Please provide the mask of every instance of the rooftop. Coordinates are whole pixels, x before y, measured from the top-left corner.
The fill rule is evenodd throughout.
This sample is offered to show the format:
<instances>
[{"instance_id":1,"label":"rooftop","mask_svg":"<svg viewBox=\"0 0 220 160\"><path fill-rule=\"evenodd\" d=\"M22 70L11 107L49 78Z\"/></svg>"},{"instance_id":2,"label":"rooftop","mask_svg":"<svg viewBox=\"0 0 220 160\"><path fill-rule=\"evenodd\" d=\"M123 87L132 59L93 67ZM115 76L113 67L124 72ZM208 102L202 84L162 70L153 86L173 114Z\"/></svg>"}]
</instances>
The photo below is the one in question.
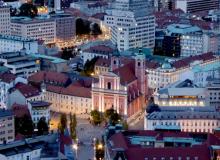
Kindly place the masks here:
<instances>
[{"instance_id":1,"label":"rooftop","mask_svg":"<svg viewBox=\"0 0 220 160\"><path fill-rule=\"evenodd\" d=\"M31 54L29 55L35 58L45 59L51 61L53 63L64 63L67 61L65 60L57 57L51 56L50 56L42 54Z\"/></svg>"},{"instance_id":2,"label":"rooftop","mask_svg":"<svg viewBox=\"0 0 220 160\"><path fill-rule=\"evenodd\" d=\"M24 17L11 17L11 23L27 24L40 23L50 22L54 22L55 24L55 21L51 18L48 16L39 16L34 18Z\"/></svg>"},{"instance_id":3,"label":"rooftop","mask_svg":"<svg viewBox=\"0 0 220 160\"><path fill-rule=\"evenodd\" d=\"M169 35L173 33L176 34L184 34L196 32L200 32L202 31L199 27L186 24L172 24L168 26L167 29L167 34Z\"/></svg>"},{"instance_id":4,"label":"rooftop","mask_svg":"<svg viewBox=\"0 0 220 160\"><path fill-rule=\"evenodd\" d=\"M220 113L215 110L215 109L208 107L181 107L160 107L161 111L156 111L147 115L147 119L152 120L166 120L183 119L203 119L212 120L212 119L216 120L220 120Z\"/></svg>"},{"instance_id":5,"label":"rooftop","mask_svg":"<svg viewBox=\"0 0 220 160\"><path fill-rule=\"evenodd\" d=\"M15 89L19 90L21 93L22 95L23 93L24 97L29 98L31 97L40 95L40 91L36 88L30 85L21 83L20 82L15 85Z\"/></svg>"},{"instance_id":6,"label":"rooftop","mask_svg":"<svg viewBox=\"0 0 220 160\"><path fill-rule=\"evenodd\" d=\"M109 153L110 151L111 155L120 156L123 160L125 159L130 160L136 159L141 160L165 159L173 159L175 160L180 158L184 159L188 158L193 159L206 160L210 159L210 152L209 148L213 145L218 146L220 145L220 141L215 135L211 134L198 133L178 132L148 131L149 130L142 131L144 130L134 130L132 131L125 131L116 133L110 137L107 144ZM164 144L164 146L157 147L156 143ZM178 146L178 147L174 144L182 144ZM168 145L172 143L174 145Z\"/></svg>"},{"instance_id":7,"label":"rooftop","mask_svg":"<svg viewBox=\"0 0 220 160\"><path fill-rule=\"evenodd\" d=\"M20 36L16 36L6 35L1 35L0 33L0 39L9 40L16 41L29 42L37 41L37 40L29 38L25 38Z\"/></svg>"},{"instance_id":8,"label":"rooftop","mask_svg":"<svg viewBox=\"0 0 220 160\"><path fill-rule=\"evenodd\" d=\"M31 101L30 103L33 108L45 107L49 107L51 104L51 103L44 101Z\"/></svg>"},{"instance_id":9,"label":"rooftop","mask_svg":"<svg viewBox=\"0 0 220 160\"><path fill-rule=\"evenodd\" d=\"M11 83L11 82L15 81L16 77L14 74L8 73L2 73L4 74L0 74L0 81L7 83Z\"/></svg>"}]
</instances>

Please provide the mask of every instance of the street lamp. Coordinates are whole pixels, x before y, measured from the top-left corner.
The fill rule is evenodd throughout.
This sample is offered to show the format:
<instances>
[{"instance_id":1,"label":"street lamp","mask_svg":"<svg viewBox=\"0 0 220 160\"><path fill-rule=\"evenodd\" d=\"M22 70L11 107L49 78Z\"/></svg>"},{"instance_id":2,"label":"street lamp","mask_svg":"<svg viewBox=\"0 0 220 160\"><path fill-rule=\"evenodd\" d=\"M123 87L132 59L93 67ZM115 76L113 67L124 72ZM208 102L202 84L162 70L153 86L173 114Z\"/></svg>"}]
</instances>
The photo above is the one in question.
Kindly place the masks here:
<instances>
[{"instance_id":1,"label":"street lamp","mask_svg":"<svg viewBox=\"0 0 220 160\"><path fill-rule=\"evenodd\" d=\"M77 152L78 148L77 144L74 144L73 147L74 151L75 149L76 155L76 160L78 159L78 157Z\"/></svg>"},{"instance_id":2,"label":"street lamp","mask_svg":"<svg viewBox=\"0 0 220 160\"><path fill-rule=\"evenodd\" d=\"M96 138L93 138L94 151L94 160L96 160Z\"/></svg>"},{"instance_id":3,"label":"street lamp","mask_svg":"<svg viewBox=\"0 0 220 160\"><path fill-rule=\"evenodd\" d=\"M98 146L98 150L99 148L101 150L103 147L104 146L100 143Z\"/></svg>"}]
</instances>

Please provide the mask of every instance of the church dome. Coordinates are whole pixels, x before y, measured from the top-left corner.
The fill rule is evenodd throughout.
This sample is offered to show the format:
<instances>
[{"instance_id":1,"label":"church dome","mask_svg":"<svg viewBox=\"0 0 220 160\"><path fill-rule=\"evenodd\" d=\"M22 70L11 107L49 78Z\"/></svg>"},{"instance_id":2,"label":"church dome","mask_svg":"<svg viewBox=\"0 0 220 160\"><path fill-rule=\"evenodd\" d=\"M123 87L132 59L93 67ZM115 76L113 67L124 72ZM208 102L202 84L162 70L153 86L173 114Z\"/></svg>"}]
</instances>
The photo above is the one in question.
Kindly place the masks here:
<instances>
[{"instance_id":1,"label":"church dome","mask_svg":"<svg viewBox=\"0 0 220 160\"><path fill-rule=\"evenodd\" d=\"M168 62L166 62L162 64L162 69L172 69L172 67L170 63Z\"/></svg>"}]
</instances>

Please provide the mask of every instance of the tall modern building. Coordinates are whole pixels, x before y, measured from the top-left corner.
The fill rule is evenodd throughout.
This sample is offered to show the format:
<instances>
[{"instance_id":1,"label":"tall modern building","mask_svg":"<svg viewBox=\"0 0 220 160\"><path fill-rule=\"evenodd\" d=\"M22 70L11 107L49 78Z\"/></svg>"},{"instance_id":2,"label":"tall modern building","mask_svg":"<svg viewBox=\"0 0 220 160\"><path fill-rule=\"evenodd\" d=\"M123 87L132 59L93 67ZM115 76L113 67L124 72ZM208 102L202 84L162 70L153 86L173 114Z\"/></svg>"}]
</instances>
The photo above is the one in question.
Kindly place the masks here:
<instances>
[{"instance_id":1,"label":"tall modern building","mask_svg":"<svg viewBox=\"0 0 220 160\"><path fill-rule=\"evenodd\" d=\"M11 21L11 27L10 25L11 31L11 35L16 36L20 36L26 38L31 38L41 40L43 40L45 44L48 44L55 43L56 33L56 22L52 19L48 17L38 17L31 19L33 18L23 17L13 17L13 18Z\"/></svg>"},{"instance_id":2,"label":"tall modern building","mask_svg":"<svg viewBox=\"0 0 220 160\"><path fill-rule=\"evenodd\" d=\"M153 48L155 43L154 41L155 37L155 18L151 11L150 7L148 6L148 2L145 0L117 0L112 4L112 8L109 10L107 10L107 15L106 15L104 20L107 26L111 27L111 41L116 45L117 45L118 50L122 51L125 50L132 48L144 47L147 48Z\"/></svg>"},{"instance_id":3,"label":"tall modern building","mask_svg":"<svg viewBox=\"0 0 220 160\"><path fill-rule=\"evenodd\" d=\"M10 7L4 6L0 4L0 34L9 35L10 33Z\"/></svg>"},{"instance_id":4,"label":"tall modern building","mask_svg":"<svg viewBox=\"0 0 220 160\"><path fill-rule=\"evenodd\" d=\"M75 32L76 31L75 24L75 17L73 15L66 13L59 12L51 15L51 19L55 19L54 20L56 23L56 43L58 46L58 47L62 48L66 47L70 47L74 46Z\"/></svg>"},{"instance_id":5,"label":"tall modern building","mask_svg":"<svg viewBox=\"0 0 220 160\"><path fill-rule=\"evenodd\" d=\"M203 11L207 11L215 9L219 9L220 3L220 1L218 0L175 0L175 8L179 8L183 10L186 13L198 12Z\"/></svg>"}]
</instances>

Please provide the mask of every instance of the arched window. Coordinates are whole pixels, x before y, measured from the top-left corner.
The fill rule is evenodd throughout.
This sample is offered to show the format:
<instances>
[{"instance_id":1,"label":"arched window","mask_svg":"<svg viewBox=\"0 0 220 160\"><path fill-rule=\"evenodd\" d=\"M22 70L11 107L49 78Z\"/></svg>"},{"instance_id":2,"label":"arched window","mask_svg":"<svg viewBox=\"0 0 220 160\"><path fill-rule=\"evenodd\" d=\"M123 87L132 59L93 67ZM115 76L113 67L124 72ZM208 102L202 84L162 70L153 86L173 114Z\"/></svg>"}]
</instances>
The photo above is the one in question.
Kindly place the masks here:
<instances>
[{"instance_id":1,"label":"arched window","mask_svg":"<svg viewBox=\"0 0 220 160\"><path fill-rule=\"evenodd\" d=\"M109 81L107 84L107 89L109 89L110 91L111 87L111 83Z\"/></svg>"}]
</instances>

